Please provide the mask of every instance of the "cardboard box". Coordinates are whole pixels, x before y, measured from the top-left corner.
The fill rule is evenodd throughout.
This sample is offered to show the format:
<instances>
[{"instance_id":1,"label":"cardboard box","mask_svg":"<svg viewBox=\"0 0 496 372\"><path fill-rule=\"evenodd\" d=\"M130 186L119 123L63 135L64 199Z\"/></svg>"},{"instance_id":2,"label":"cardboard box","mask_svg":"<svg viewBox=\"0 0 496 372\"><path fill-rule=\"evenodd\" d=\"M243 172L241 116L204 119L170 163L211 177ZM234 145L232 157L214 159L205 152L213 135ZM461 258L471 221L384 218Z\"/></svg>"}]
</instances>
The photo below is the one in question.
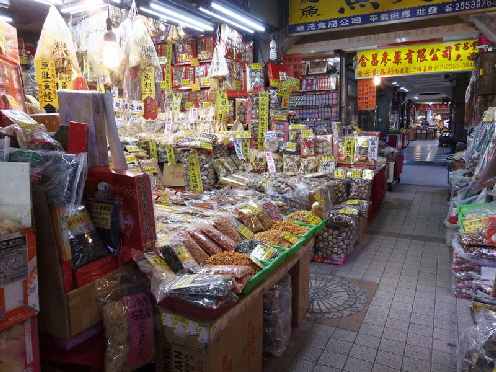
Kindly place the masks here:
<instances>
[{"instance_id":1,"label":"cardboard box","mask_svg":"<svg viewBox=\"0 0 496 372\"><path fill-rule=\"evenodd\" d=\"M295 326L299 326L307 313L309 308L309 288L310 266L310 261L313 254L313 249L315 238L313 238L306 246L302 248L304 252L299 260L296 264L289 272L291 276L292 294L292 318L291 323Z\"/></svg>"},{"instance_id":2,"label":"cardboard box","mask_svg":"<svg viewBox=\"0 0 496 372\"><path fill-rule=\"evenodd\" d=\"M117 257L113 255L108 255L89 264L77 269L72 272L73 276L74 286L77 288L81 287L89 283L94 280L102 277L116 270L117 268Z\"/></svg>"},{"instance_id":3,"label":"cardboard box","mask_svg":"<svg viewBox=\"0 0 496 372\"><path fill-rule=\"evenodd\" d=\"M163 182L164 186L169 187L181 187L185 186L184 171L182 164L164 164L163 173Z\"/></svg>"},{"instance_id":4,"label":"cardboard box","mask_svg":"<svg viewBox=\"0 0 496 372\"><path fill-rule=\"evenodd\" d=\"M36 244L35 236L32 227L19 232L0 236L0 331L36 315L39 310L37 261Z\"/></svg>"},{"instance_id":5,"label":"cardboard box","mask_svg":"<svg viewBox=\"0 0 496 372\"><path fill-rule=\"evenodd\" d=\"M359 226L358 239L358 243L361 243L365 237L368 225L368 218L365 216L359 216Z\"/></svg>"},{"instance_id":6,"label":"cardboard box","mask_svg":"<svg viewBox=\"0 0 496 372\"><path fill-rule=\"evenodd\" d=\"M183 340L174 334L170 335L164 334L156 338L155 372L191 372L195 371L210 372L258 372L262 371L263 298L260 296L236 316L230 319L227 327L222 330L212 342L205 344L198 342L187 345L181 344Z\"/></svg>"},{"instance_id":7,"label":"cardboard box","mask_svg":"<svg viewBox=\"0 0 496 372\"><path fill-rule=\"evenodd\" d=\"M33 196L33 209L37 230L36 238L38 249L38 264L39 276L40 312L38 318L40 332L63 339L68 339L93 326L101 320L99 308L96 301L96 290L94 282L66 293L64 279L60 262L53 226L51 222L50 215L44 192L34 189Z\"/></svg>"},{"instance_id":8,"label":"cardboard box","mask_svg":"<svg viewBox=\"0 0 496 372\"><path fill-rule=\"evenodd\" d=\"M40 364L38 335L36 317L32 317L0 332L0 371L31 372L40 372Z\"/></svg>"},{"instance_id":9,"label":"cardboard box","mask_svg":"<svg viewBox=\"0 0 496 372\"><path fill-rule=\"evenodd\" d=\"M102 191L106 191L117 196L122 200L121 209L122 215L121 230L122 252L124 262L129 262L132 258L132 250L145 250L154 247L156 238L153 196L149 176L144 173L137 173L125 171L111 170L107 168L90 168L88 172L85 188L86 195L90 195L98 190Z\"/></svg>"},{"instance_id":10,"label":"cardboard box","mask_svg":"<svg viewBox=\"0 0 496 372\"><path fill-rule=\"evenodd\" d=\"M53 226L53 230L58 251L58 254L60 262L66 262L71 261L72 257L71 247L69 241L67 234L67 229L65 215L65 208L51 205L49 207L50 212L51 222Z\"/></svg>"},{"instance_id":11,"label":"cardboard box","mask_svg":"<svg viewBox=\"0 0 496 372\"><path fill-rule=\"evenodd\" d=\"M6 162L0 162L0 208L4 216L15 220L19 220L23 227L31 227L31 194L30 167L28 163Z\"/></svg>"}]
</instances>

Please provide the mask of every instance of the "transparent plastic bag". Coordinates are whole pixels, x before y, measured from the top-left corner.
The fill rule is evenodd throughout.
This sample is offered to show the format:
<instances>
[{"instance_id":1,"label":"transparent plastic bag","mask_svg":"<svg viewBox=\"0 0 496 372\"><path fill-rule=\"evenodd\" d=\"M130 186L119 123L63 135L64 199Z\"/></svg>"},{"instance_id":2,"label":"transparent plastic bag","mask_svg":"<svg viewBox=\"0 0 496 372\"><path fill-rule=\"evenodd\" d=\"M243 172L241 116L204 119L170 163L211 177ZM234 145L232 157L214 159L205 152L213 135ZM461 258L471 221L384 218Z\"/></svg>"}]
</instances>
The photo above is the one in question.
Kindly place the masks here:
<instances>
[{"instance_id":1,"label":"transparent plastic bag","mask_svg":"<svg viewBox=\"0 0 496 372\"><path fill-rule=\"evenodd\" d=\"M36 51L35 57L35 61L53 61L55 64L55 69L56 75L63 74L71 75L73 79L78 76L82 75L78 63L76 53L76 49L73 42L73 36L66 23L58 11L56 7L52 5L45 20Z\"/></svg>"},{"instance_id":2,"label":"transparent plastic bag","mask_svg":"<svg viewBox=\"0 0 496 372\"><path fill-rule=\"evenodd\" d=\"M120 230L121 222L121 213L120 209L121 203L117 197L96 193L93 195L87 197L88 201L87 205L93 224L101 239L108 251L115 255L119 254L121 250Z\"/></svg>"},{"instance_id":3,"label":"transparent plastic bag","mask_svg":"<svg viewBox=\"0 0 496 372\"><path fill-rule=\"evenodd\" d=\"M211 255L222 252L222 248L214 241L201 231L199 227L195 226L188 230L188 233L193 239L201 248L204 251L208 254Z\"/></svg>"},{"instance_id":4,"label":"transparent plastic bag","mask_svg":"<svg viewBox=\"0 0 496 372\"><path fill-rule=\"evenodd\" d=\"M84 206L79 206L66 214L64 217L64 222L67 230L67 238L70 244L72 256L72 265L73 269L79 268L106 256L109 255L109 251L105 247L94 227L88 212Z\"/></svg>"},{"instance_id":5,"label":"transparent plastic bag","mask_svg":"<svg viewBox=\"0 0 496 372\"><path fill-rule=\"evenodd\" d=\"M128 37L129 43L129 51L128 68L139 67L142 69L148 67L153 67L156 69L160 69L160 65L154 43L144 23L139 16L132 20L132 26L131 33Z\"/></svg>"},{"instance_id":6,"label":"transparent plastic bag","mask_svg":"<svg viewBox=\"0 0 496 372\"><path fill-rule=\"evenodd\" d=\"M26 162L30 164L31 168L31 182L34 187L38 187L45 191L48 203L54 205L65 207L69 209L81 203L82 194L86 177L86 153L76 154L68 154L60 152L43 150L15 150L10 152L9 157L9 162Z\"/></svg>"},{"instance_id":7,"label":"transparent plastic bag","mask_svg":"<svg viewBox=\"0 0 496 372\"><path fill-rule=\"evenodd\" d=\"M237 246L236 242L213 227L206 225L199 225L198 227L200 231L217 244L223 250L229 251L233 252Z\"/></svg>"},{"instance_id":8,"label":"transparent plastic bag","mask_svg":"<svg viewBox=\"0 0 496 372\"><path fill-rule=\"evenodd\" d=\"M203 265L209 256L201 247L186 231L182 231L175 235L174 238L182 242L182 243L186 248L195 260L199 265Z\"/></svg>"},{"instance_id":9,"label":"transparent plastic bag","mask_svg":"<svg viewBox=\"0 0 496 372\"><path fill-rule=\"evenodd\" d=\"M165 297L167 288L171 282L177 279L177 275L172 270L165 260L156 252L140 252L133 257L139 268L149 279L151 292L157 303L161 302Z\"/></svg>"},{"instance_id":10,"label":"transparent plastic bag","mask_svg":"<svg viewBox=\"0 0 496 372\"><path fill-rule=\"evenodd\" d=\"M198 264L182 242L171 240L156 249L162 258L164 258L167 263L173 272L177 274L178 273L198 268Z\"/></svg>"},{"instance_id":11,"label":"transparent plastic bag","mask_svg":"<svg viewBox=\"0 0 496 372\"><path fill-rule=\"evenodd\" d=\"M281 221L283 220L283 216L279 208L272 201L268 200L264 200L261 204L264 209L271 219L275 221Z\"/></svg>"},{"instance_id":12,"label":"transparent plastic bag","mask_svg":"<svg viewBox=\"0 0 496 372\"><path fill-rule=\"evenodd\" d=\"M39 149L57 151L63 151L62 145L48 134L45 127L37 122L21 110L2 110L2 113L10 119L15 124L2 129L8 134L15 134L18 142L21 148L24 149L38 150Z\"/></svg>"},{"instance_id":13,"label":"transparent plastic bag","mask_svg":"<svg viewBox=\"0 0 496 372\"><path fill-rule=\"evenodd\" d=\"M242 239L236 229L231 220L227 217L220 216L214 218L214 227L223 234L230 238L231 239L237 244L241 243Z\"/></svg>"},{"instance_id":14,"label":"transparent plastic bag","mask_svg":"<svg viewBox=\"0 0 496 372\"><path fill-rule=\"evenodd\" d=\"M224 299L231 293L234 288L234 280L232 276L228 275L193 274L186 274L180 277L169 286L168 293L173 296L178 297L193 295L218 299Z\"/></svg>"},{"instance_id":15,"label":"transparent plastic bag","mask_svg":"<svg viewBox=\"0 0 496 372\"><path fill-rule=\"evenodd\" d=\"M229 71L226 58L225 57L225 48L223 43L218 43L215 47L213 56L212 61L210 66L209 75L212 78L219 78L221 79L229 77Z\"/></svg>"},{"instance_id":16,"label":"transparent plastic bag","mask_svg":"<svg viewBox=\"0 0 496 372\"><path fill-rule=\"evenodd\" d=\"M102 318L105 331L106 346L105 357L105 372L131 372L148 363L152 360L154 353L153 303L143 289L143 282L133 275L119 273L113 276L100 278L96 281L97 295L97 300L101 306Z\"/></svg>"},{"instance_id":17,"label":"transparent plastic bag","mask_svg":"<svg viewBox=\"0 0 496 372\"><path fill-rule=\"evenodd\" d=\"M371 188L371 181L369 180L358 178L352 178L350 181L350 189L349 198L351 199L355 199L368 200L370 196Z\"/></svg>"}]
</instances>

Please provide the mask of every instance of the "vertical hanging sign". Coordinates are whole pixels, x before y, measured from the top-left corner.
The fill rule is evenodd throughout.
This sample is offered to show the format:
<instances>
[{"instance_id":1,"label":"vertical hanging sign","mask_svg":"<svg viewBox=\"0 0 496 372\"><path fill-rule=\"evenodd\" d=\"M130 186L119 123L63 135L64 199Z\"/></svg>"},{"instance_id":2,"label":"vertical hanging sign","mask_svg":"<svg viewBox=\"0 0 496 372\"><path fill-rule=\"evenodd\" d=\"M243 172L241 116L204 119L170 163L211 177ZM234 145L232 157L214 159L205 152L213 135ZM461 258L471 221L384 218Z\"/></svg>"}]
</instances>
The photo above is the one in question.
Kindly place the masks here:
<instances>
[{"instance_id":1,"label":"vertical hanging sign","mask_svg":"<svg viewBox=\"0 0 496 372\"><path fill-rule=\"evenodd\" d=\"M147 67L142 70L141 84L142 92L142 100L144 101L147 97L151 97L153 100L155 97L155 87L154 68L152 67Z\"/></svg>"},{"instance_id":2,"label":"vertical hanging sign","mask_svg":"<svg viewBox=\"0 0 496 372\"><path fill-rule=\"evenodd\" d=\"M222 91L218 91L216 97L216 115L217 121L221 121L225 120L226 116L226 114L229 110L229 103L226 91L224 90Z\"/></svg>"},{"instance_id":3,"label":"vertical hanging sign","mask_svg":"<svg viewBox=\"0 0 496 372\"><path fill-rule=\"evenodd\" d=\"M268 131L269 105L269 92L263 92L259 94L259 118L258 123L259 127L258 134L258 149L263 151L264 145L264 134Z\"/></svg>"},{"instance_id":4,"label":"vertical hanging sign","mask_svg":"<svg viewBox=\"0 0 496 372\"><path fill-rule=\"evenodd\" d=\"M35 65L36 77L38 84L38 92L40 104L41 107L44 107L48 105L58 108L58 99L56 91L56 79L55 66L53 61L41 60L35 60Z\"/></svg>"}]
</instances>

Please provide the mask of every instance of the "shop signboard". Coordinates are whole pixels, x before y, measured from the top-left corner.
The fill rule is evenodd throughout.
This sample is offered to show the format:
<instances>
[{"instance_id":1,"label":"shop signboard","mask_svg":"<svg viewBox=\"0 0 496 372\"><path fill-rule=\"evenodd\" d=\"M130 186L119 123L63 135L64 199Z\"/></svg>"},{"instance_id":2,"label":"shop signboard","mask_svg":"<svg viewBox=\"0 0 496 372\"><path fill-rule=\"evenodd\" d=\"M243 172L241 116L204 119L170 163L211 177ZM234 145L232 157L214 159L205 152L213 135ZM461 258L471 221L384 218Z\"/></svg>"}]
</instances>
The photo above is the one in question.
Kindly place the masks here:
<instances>
[{"instance_id":1,"label":"shop signboard","mask_svg":"<svg viewBox=\"0 0 496 372\"><path fill-rule=\"evenodd\" d=\"M386 49L378 49L366 51L358 51L357 58L356 78L359 79L371 78L375 76L388 76L411 75L427 73L436 73L452 71L468 71L474 69L474 59L477 52L477 40L461 40L442 43L404 46Z\"/></svg>"},{"instance_id":2,"label":"shop signboard","mask_svg":"<svg viewBox=\"0 0 496 372\"><path fill-rule=\"evenodd\" d=\"M289 34L311 33L360 26L368 26L393 22L406 21L459 13L488 9L496 6L496 0L385 0L290 0L289 20Z\"/></svg>"},{"instance_id":3,"label":"shop signboard","mask_svg":"<svg viewBox=\"0 0 496 372\"><path fill-rule=\"evenodd\" d=\"M426 104L420 104L422 105L417 105L416 108L419 111L427 111L446 112L450 112L450 105L444 104L430 104L432 105Z\"/></svg>"}]
</instances>

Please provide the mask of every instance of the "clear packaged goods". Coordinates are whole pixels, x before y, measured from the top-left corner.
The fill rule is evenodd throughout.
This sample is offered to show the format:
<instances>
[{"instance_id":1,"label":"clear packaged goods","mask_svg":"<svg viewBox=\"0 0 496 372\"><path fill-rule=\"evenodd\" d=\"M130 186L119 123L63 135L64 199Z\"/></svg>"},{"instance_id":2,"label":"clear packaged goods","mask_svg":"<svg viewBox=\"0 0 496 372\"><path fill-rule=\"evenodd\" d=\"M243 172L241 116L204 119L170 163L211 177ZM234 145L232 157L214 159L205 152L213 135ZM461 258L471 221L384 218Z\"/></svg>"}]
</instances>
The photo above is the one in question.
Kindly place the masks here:
<instances>
[{"instance_id":1,"label":"clear packaged goods","mask_svg":"<svg viewBox=\"0 0 496 372\"><path fill-rule=\"evenodd\" d=\"M176 274L185 270L190 270L194 268L198 267L198 265L191 254L181 242L170 241L166 244L162 246L157 248L157 250L167 263L172 270Z\"/></svg>"},{"instance_id":2,"label":"clear packaged goods","mask_svg":"<svg viewBox=\"0 0 496 372\"><path fill-rule=\"evenodd\" d=\"M229 275L192 274L187 274L182 276L170 285L168 292L172 295L179 297L183 295L194 295L217 298L218 299L222 299L228 296L234 287L234 279Z\"/></svg>"},{"instance_id":3,"label":"clear packaged goods","mask_svg":"<svg viewBox=\"0 0 496 372\"><path fill-rule=\"evenodd\" d=\"M187 231L188 233L193 239L204 251L210 255L214 255L214 254L222 252L222 248L216 243L202 232L197 226Z\"/></svg>"},{"instance_id":4,"label":"clear packaged goods","mask_svg":"<svg viewBox=\"0 0 496 372\"><path fill-rule=\"evenodd\" d=\"M177 278L177 276L172 270L165 260L156 252L147 252L141 253L141 252L133 257L139 268L148 278L150 281L150 286L151 292L155 298L157 304L165 298L169 284Z\"/></svg>"},{"instance_id":5,"label":"clear packaged goods","mask_svg":"<svg viewBox=\"0 0 496 372\"><path fill-rule=\"evenodd\" d=\"M261 269L245 254L237 252L231 252L225 251L227 252L218 253L210 257L206 262L207 265L229 265L248 266L254 269L255 272L257 272Z\"/></svg>"},{"instance_id":6,"label":"clear packaged goods","mask_svg":"<svg viewBox=\"0 0 496 372\"><path fill-rule=\"evenodd\" d=\"M174 239L180 240L195 260L199 265L203 265L209 256L191 236L185 231L183 231L174 236Z\"/></svg>"},{"instance_id":7,"label":"clear packaged goods","mask_svg":"<svg viewBox=\"0 0 496 372\"><path fill-rule=\"evenodd\" d=\"M351 186L350 187L349 199L355 199L368 200L370 196L371 183L370 180L363 179L359 178L352 178L350 181Z\"/></svg>"}]
</instances>

